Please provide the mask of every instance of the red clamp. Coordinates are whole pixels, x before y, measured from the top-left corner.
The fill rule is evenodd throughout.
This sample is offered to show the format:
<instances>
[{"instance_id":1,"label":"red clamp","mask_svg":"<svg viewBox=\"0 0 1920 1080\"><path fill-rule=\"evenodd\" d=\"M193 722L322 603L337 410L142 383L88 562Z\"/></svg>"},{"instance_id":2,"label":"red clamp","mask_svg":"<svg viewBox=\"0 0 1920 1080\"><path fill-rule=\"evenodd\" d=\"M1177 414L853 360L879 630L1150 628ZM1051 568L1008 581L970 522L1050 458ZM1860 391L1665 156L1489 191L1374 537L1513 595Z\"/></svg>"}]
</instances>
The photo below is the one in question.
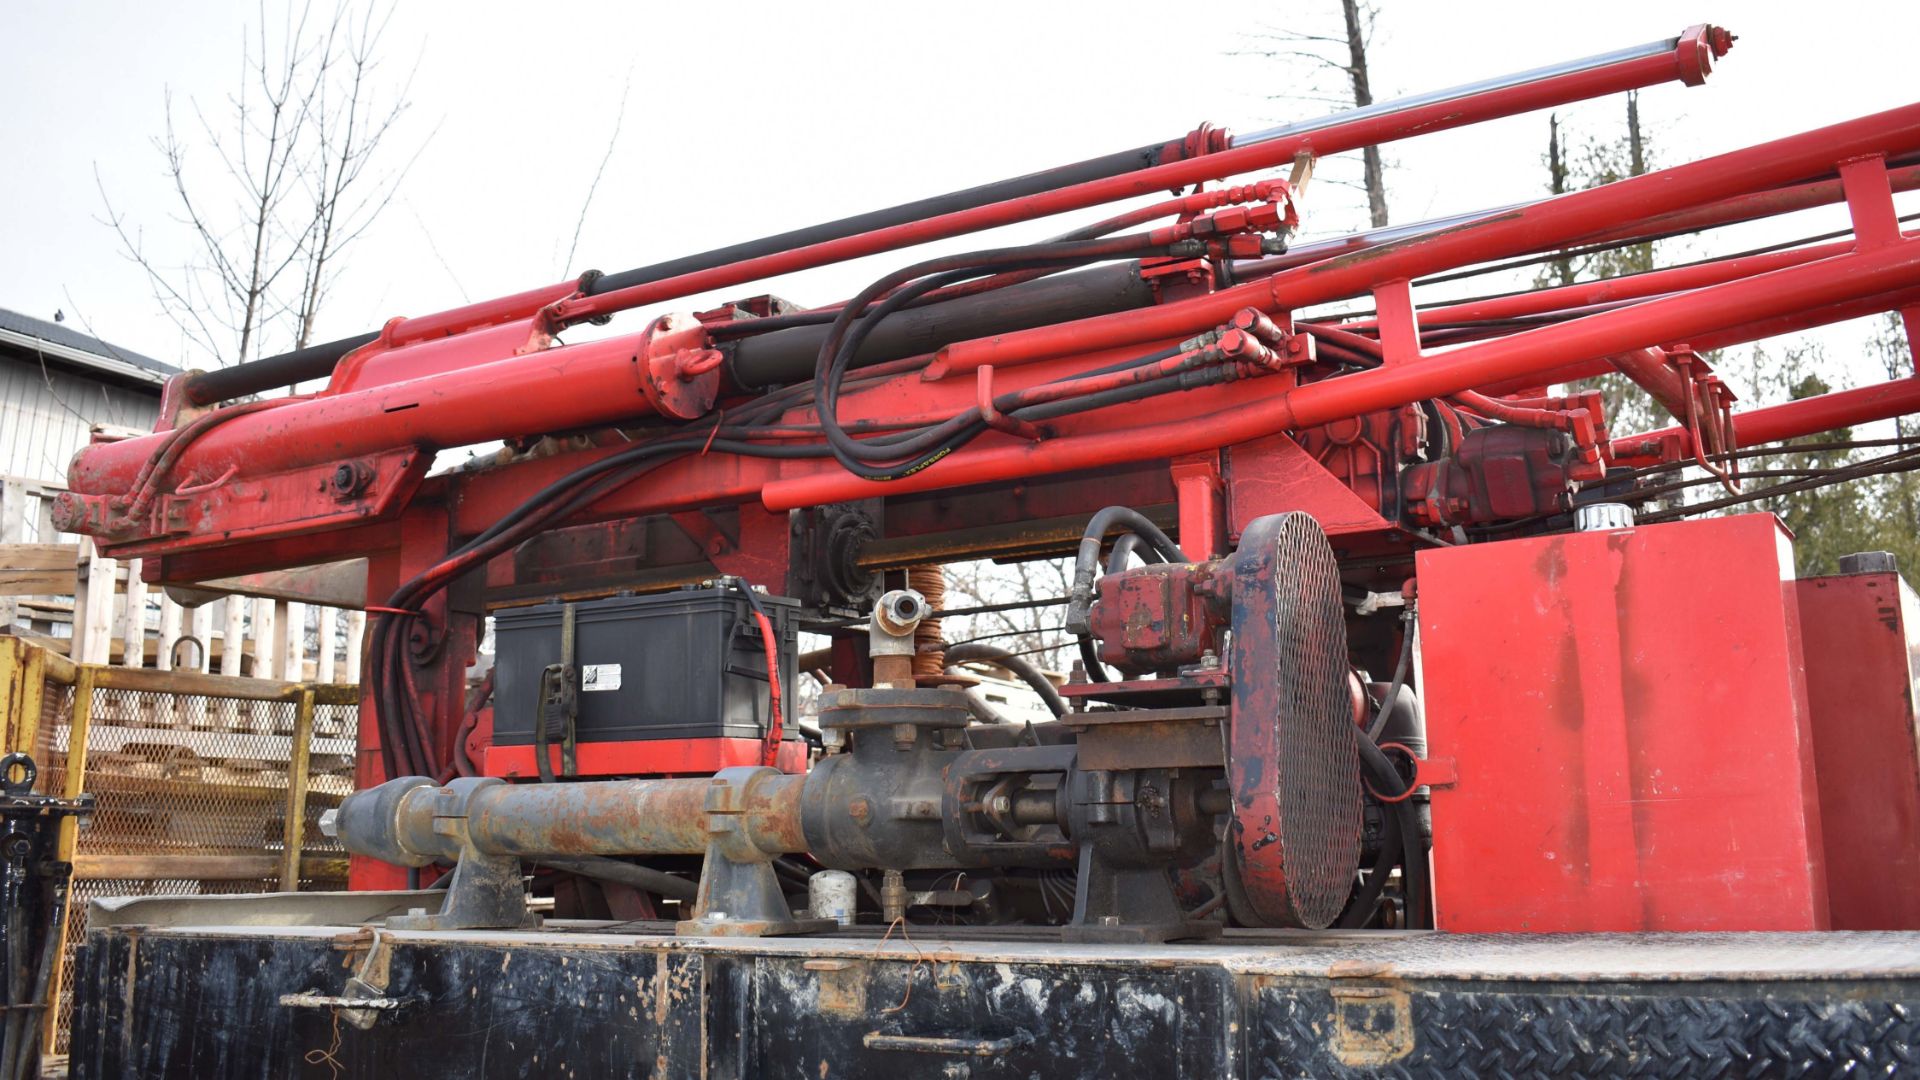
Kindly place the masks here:
<instances>
[{"instance_id":1,"label":"red clamp","mask_svg":"<svg viewBox=\"0 0 1920 1080\"><path fill-rule=\"evenodd\" d=\"M976 403L983 421L992 428L1035 441L1042 439L1045 435L1038 426L1000 412L994 404L993 381L993 366L983 365L976 369Z\"/></svg>"},{"instance_id":2,"label":"red clamp","mask_svg":"<svg viewBox=\"0 0 1920 1080\"><path fill-rule=\"evenodd\" d=\"M713 347L705 326L693 315L674 313L659 317L648 326L633 356L642 393L659 415L680 419L695 419L711 411L720 386L722 353Z\"/></svg>"}]
</instances>

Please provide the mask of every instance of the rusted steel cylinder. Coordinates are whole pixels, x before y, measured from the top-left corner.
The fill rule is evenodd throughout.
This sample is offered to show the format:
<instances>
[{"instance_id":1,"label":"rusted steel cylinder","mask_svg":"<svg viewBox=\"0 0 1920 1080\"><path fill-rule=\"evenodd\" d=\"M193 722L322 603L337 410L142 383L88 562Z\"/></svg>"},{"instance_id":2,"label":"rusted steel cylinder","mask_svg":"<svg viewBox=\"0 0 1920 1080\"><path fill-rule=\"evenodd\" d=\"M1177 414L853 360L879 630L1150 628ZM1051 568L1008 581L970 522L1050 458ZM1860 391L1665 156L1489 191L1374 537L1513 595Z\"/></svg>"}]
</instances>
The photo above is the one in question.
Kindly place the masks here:
<instances>
[{"instance_id":1,"label":"rusted steel cylinder","mask_svg":"<svg viewBox=\"0 0 1920 1080\"><path fill-rule=\"evenodd\" d=\"M506 854L645 854L698 853L706 849L708 834L707 796L714 779L658 779L565 784L504 785L476 793L468 812L468 833L479 850ZM805 851L799 811L802 776L767 776L747 785L742 817L750 838L762 851L783 852Z\"/></svg>"},{"instance_id":2,"label":"rusted steel cylinder","mask_svg":"<svg viewBox=\"0 0 1920 1080\"><path fill-rule=\"evenodd\" d=\"M915 651L913 661L913 672L916 682L922 685L937 684L945 678L945 649L940 618L921 619L914 633ZM944 570L940 565L918 565L907 568L908 587L922 595L931 610L938 611L943 608L946 588Z\"/></svg>"},{"instance_id":3,"label":"rusted steel cylinder","mask_svg":"<svg viewBox=\"0 0 1920 1080\"><path fill-rule=\"evenodd\" d=\"M348 797L337 814L338 834L349 851L405 865L419 865L462 854L461 829L448 826L464 818L464 833L475 850L492 856L692 854L706 851L711 818L732 817L753 845L767 854L806 851L799 806L805 777L747 768L711 778L635 780L564 784L510 785L494 780L464 780L442 787L420 777L402 778Z\"/></svg>"},{"instance_id":4,"label":"rusted steel cylinder","mask_svg":"<svg viewBox=\"0 0 1920 1080\"><path fill-rule=\"evenodd\" d=\"M527 785L503 785L476 792L468 808L468 830L476 849L492 853L555 854L677 853L703 851L706 840L705 792L709 782L699 779Z\"/></svg>"}]
</instances>

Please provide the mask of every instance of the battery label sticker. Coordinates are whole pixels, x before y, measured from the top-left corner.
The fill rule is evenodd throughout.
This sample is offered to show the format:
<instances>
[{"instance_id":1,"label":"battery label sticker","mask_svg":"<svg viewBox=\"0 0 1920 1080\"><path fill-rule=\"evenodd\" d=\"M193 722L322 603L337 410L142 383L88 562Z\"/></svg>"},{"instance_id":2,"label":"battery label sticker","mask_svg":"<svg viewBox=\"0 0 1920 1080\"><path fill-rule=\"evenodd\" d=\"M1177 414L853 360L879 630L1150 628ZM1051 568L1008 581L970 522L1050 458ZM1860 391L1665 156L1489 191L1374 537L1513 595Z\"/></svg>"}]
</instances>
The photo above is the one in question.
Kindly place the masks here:
<instances>
[{"instance_id":1,"label":"battery label sticker","mask_svg":"<svg viewBox=\"0 0 1920 1080\"><path fill-rule=\"evenodd\" d=\"M621 686L621 664L591 664L584 666L582 675L581 688L583 692L618 690Z\"/></svg>"}]
</instances>

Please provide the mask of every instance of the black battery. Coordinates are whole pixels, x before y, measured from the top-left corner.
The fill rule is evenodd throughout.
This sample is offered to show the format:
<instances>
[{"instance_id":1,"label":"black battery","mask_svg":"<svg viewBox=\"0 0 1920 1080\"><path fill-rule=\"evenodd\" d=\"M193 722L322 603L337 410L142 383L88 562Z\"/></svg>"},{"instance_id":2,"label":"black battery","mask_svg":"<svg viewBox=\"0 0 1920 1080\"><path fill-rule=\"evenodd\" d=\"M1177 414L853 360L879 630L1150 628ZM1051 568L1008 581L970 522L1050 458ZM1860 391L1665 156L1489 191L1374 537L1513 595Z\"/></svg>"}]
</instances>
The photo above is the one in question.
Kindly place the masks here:
<instances>
[{"instance_id":1,"label":"black battery","mask_svg":"<svg viewBox=\"0 0 1920 1080\"><path fill-rule=\"evenodd\" d=\"M578 742L598 742L726 737L763 738L770 715L768 671L762 636L750 604L737 588L693 588L666 593L574 603ZM543 671L562 660L563 603L500 611L495 617L494 741L501 745L532 745ZM759 594L775 633L785 714L790 717L795 694L798 601ZM557 744L561 732L550 726L548 739ZM797 737L789 718L786 736Z\"/></svg>"}]
</instances>

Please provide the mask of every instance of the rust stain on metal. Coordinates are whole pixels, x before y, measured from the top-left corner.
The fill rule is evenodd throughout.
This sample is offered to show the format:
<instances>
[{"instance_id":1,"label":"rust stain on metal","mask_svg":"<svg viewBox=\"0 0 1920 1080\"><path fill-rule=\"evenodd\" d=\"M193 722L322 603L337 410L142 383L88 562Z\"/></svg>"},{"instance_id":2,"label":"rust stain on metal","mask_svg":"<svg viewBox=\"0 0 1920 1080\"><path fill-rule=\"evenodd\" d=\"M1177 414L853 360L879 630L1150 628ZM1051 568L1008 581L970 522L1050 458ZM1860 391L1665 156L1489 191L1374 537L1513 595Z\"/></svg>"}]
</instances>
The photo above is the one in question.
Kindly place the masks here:
<instances>
[{"instance_id":1,"label":"rust stain on metal","mask_svg":"<svg viewBox=\"0 0 1920 1080\"><path fill-rule=\"evenodd\" d=\"M1334 1020L1329 1045L1336 1058L1347 1066L1377 1066L1389 1064L1409 1056L1415 1047L1410 998L1402 991L1381 987L1337 987L1332 991Z\"/></svg>"},{"instance_id":2,"label":"rust stain on metal","mask_svg":"<svg viewBox=\"0 0 1920 1080\"><path fill-rule=\"evenodd\" d=\"M1391 976L1395 969L1388 962L1360 959L1344 959L1335 961L1329 965L1327 972L1328 978L1354 978Z\"/></svg>"},{"instance_id":3,"label":"rust stain on metal","mask_svg":"<svg viewBox=\"0 0 1920 1080\"><path fill-rule=\"evenodd\" d=\"M816 972L817 982L817 1007L824 1014L853 1017L865 1015L869 977L866 964L849 960L816 961L807 961L803 968Z\"/></svg>"}]
</instances>

